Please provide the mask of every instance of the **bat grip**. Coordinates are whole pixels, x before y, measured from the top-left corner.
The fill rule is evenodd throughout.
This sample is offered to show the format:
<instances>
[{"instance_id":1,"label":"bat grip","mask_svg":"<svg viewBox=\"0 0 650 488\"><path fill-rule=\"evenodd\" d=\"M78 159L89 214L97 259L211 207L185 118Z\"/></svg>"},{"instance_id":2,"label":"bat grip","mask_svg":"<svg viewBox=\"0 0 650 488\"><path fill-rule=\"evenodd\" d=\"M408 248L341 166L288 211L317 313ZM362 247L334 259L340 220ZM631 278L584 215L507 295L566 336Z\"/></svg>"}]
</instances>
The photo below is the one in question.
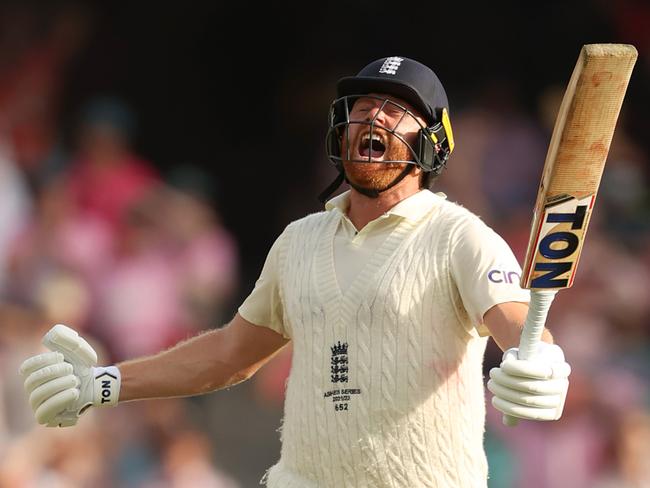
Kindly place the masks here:
<instances>
[{"instance_id":1,"label":"bat grip","mask_svg":"<svg viewBox=\"0 0 650 488\"><path fill-rule=\"evenodd\" d=\"M531 298L527 315L521 334L518 352L518 359L529 360L533 357L538 344L541 340L549 310L557 291L555 290L530 290ZM511 426L517 425L517 418L509 415L503 415L503 421L504 425Z\"/></svg>"}]
</instances>

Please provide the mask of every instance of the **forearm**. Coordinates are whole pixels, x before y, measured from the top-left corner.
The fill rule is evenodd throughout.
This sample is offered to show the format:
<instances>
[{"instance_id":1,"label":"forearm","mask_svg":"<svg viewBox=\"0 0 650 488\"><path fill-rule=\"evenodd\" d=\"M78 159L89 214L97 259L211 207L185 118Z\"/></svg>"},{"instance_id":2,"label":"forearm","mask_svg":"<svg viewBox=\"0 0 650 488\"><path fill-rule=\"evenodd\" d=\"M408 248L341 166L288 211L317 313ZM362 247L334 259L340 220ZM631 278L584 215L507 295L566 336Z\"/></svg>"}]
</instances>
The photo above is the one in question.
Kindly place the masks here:
<instances>
[{"instance_id":1,"label":"forearm","mask_svg":"<svg viewBox=\"0 0 650 488\"><path fill-rule=\"evenodd\" d=\"M487 326L493 338L503 352L512 347L519 347L521 333L528 309L528 305L523 303L513 302L508 302L493 307L484 315L484 322ZM548 343L553 343L553 337L551 333L548 329L544 329L541 340Z\"/></svg>"},{"instance_id":2,"label":"forearm","mask_svg":"<svg viewBox=\"0 0 650 488\"><path fill-rule=\"evenodd\" d=\"M223 333L224 328L207 332L182 342L171 348L155 355L122 362L117 365L121 374L120 402L140 399L190 396L210 392L242 381L252 374L239 366L228 356L226 343L228 337Z\"/></svg>"}]
</instances>

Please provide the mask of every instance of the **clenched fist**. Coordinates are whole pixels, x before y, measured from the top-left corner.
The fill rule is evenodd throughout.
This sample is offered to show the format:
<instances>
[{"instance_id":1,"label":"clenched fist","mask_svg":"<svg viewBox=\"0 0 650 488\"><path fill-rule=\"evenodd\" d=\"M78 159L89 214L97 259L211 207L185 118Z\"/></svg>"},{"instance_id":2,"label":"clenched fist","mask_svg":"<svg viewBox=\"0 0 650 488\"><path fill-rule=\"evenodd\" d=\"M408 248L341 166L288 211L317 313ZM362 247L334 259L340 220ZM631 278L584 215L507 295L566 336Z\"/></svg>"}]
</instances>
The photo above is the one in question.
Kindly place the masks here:
<instances>
[{"instance_id":1,"label":"clenched fist","mask_svg":"<svg viewBox=\"0 0 650 488\"><path fill-rule=\"evenodd\" d=\"M94 350L87 341L78 335L76 331L62 324L57 324L43 337L43 344L51 351L28 358L20 367L20 373L25 377L24 386L37 422L52 427L63 427L75 425L80 415L90 406L113 406L118 402L120 385L120 372L115 366L105 367L96 367L97 356Z\"/></svg>"},{"instance_id":2,"label":"clenched fist","mask_svg":"<svg viewBox=\"0 0 650 488\"><path fill-rule=\"evenodd\" d=\"M569 365L565 360L563 351L559 346L540 342L532 360L522 360L518 358L518 348L511 348L505 352L500 367L490 369L490 379L487 385L488 389L494 394L492 405L498 410L510 416L532 420L558 420L562 414L569 383L568 379L571 369Z\"/></svg>"}]
</instances>

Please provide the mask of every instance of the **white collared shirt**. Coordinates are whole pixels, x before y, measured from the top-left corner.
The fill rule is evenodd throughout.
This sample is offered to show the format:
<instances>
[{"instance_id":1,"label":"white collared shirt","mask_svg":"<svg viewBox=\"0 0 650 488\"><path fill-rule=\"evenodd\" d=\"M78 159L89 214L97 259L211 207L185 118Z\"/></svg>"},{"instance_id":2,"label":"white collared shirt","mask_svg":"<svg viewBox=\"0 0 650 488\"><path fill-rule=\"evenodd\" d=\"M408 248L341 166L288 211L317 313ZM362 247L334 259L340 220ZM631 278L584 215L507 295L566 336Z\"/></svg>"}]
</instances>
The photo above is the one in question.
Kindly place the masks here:
<instances>
[{"instance_id":1,"label":"white collared shirt","mask_svg":"<svg viewBox=\"0 0 650 488\"><path fill-rule=\"evenodd\" d=\"M390 234L402 219L407 219L415 222L447 197L442 193L433 193L427 190L423 190L401 201L381 216L370 222L360 230L356 229L354 225L347 216L349 204L350 191L347 191L328 201L325 206L326 210L340 212L342 216L340 224L335 234L334 251L334 259L337 279L341 291L345 292L354 279L359 273L374 253Z\"/></svg>"}]
</instances>

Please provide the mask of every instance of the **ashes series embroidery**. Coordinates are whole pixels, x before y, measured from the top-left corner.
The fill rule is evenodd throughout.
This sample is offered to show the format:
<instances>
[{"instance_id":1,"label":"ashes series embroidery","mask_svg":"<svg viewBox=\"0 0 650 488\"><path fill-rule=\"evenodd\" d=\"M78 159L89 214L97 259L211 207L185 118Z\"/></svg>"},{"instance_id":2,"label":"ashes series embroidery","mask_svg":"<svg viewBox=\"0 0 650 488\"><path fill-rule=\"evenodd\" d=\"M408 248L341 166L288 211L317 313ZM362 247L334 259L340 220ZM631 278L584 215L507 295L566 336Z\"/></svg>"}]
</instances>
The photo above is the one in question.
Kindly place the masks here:
<instances>
[{"instance_id":1,"label":"ashes series embroidery","mask_svg":"<svg viewBox=\"0 0 650 488\"><path fill-rule=\"evenodd\" d=\"M349 369L348 346L347 342L342 343L339 341L331 347L331 356L330 379L333 384L346 384L349 380ZM361 390L357 388L342 388L326 391L323 398L331 398L335 411L339 412L348 410L348 403L353 395L360 394Z\"/></svg>"}]
</instances>

